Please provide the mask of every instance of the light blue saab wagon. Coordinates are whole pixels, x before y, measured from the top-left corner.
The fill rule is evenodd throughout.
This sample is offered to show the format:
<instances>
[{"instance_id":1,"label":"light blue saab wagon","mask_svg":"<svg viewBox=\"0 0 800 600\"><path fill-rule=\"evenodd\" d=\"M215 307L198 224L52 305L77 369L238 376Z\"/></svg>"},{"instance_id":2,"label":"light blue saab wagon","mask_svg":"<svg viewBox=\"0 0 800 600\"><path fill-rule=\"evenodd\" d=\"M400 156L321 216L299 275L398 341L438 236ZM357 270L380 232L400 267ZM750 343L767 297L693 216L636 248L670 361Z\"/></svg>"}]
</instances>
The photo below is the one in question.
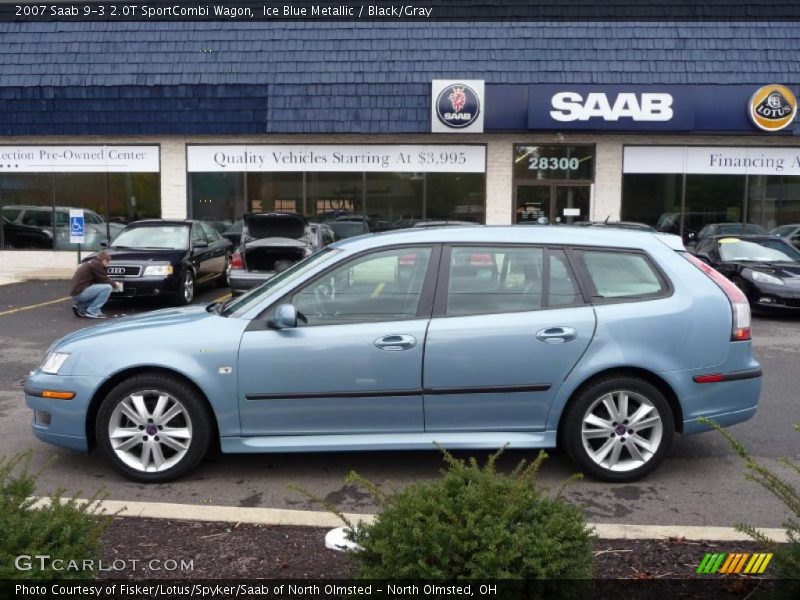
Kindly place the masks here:
<instances>
[{"instance_id":1,"label":"light blue saab wagon","mask_svg":"<svg viewBox=\"0 0 800 600\"><path fill-rule=\"evenodd\" d=\"M583 471L605 481L628 482L646 476L663 460L676 431L686 435L704 430L697 418L707 416L726 426L754 416L761 387L761 368L751 354L749 303L732 283L684 251L679 237L656 233L561 226L533 228L517 227L426 228L361 237L329 246L243 296L227 302L165 310L109 322L70 334L54 343L25 384L26 403L33 411L33 433L43 441L86 452L97 445L120 473L140 482L161 482L181 476L195 468L213 444L226 453L420 449L546 448L561 445Z\"/></svg>"}]
</instances>

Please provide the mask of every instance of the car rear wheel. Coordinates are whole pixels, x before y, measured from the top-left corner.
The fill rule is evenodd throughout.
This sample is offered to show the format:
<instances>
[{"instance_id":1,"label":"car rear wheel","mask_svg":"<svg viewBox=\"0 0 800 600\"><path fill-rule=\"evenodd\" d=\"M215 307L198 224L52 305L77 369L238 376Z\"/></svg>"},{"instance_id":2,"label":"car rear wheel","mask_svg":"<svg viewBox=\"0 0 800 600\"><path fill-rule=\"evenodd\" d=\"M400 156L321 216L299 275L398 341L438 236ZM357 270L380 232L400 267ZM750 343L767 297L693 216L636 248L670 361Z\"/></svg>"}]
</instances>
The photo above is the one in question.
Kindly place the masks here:
<instances>
[{"instance_id":1,"label":"car rear wheel","mask_svg":"<svg viewBox=\"0 0 800 600\"><path fill-rule=\"evenodd\" d=\"M226 256L224 267L217 281L218 287L223 288L229 286L229 275L231 267L231 260L230 256Z\"/></svg>"},{"instance_id":2,"label":"car rear wheel","mask_svg":"<svg viewBox=\"0 0 800 600\"><path fill-rule=\"evenodd\" d=\"M661 392L647 381L631 377L613 377L598 381L579 393L568 406L563 423L563 440L565 449L575 463L592 476L603 481L616 482L631 482L641 479L656 469L664 458L671 444L674 428L674 419L668 403Z\"/></svg>"},{"instance_id":3,"label":"car rear wheel","mask_svg":"<svg viewBox=\"0 0 800 600\"><path fill-rule=\"evenodd\" d=\"M115 387L101 405L96 423L96 436L100 449L109 459L116 470L130 479L141 482L164 482L183 476L194 468L208 452L213 429L209 412L203 399L189 386L178 378L157 374L145 374L132 377Z\"/></svg>"},{"instance_id":4,"label":"car rear wheel","mask_svg":"<svg viewBox=\"0 0 800 600\"><path fill-rule=\"evenodd\" d=\"M187 268L183 275L181 282L178 299L178 303L182 305L190 305L194 299L195 291L195 281L193 272Z\"/></svg>"}]
</instances>

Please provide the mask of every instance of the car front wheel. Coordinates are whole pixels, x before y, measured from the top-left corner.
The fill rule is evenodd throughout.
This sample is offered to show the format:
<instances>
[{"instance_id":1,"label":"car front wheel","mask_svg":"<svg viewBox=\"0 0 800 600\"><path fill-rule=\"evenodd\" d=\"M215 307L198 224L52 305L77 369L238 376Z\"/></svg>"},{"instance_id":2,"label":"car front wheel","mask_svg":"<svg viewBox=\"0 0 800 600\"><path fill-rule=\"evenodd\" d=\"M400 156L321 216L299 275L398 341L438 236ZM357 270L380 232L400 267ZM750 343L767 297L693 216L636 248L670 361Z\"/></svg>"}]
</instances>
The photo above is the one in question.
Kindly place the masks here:
<instances>
[{"instance_id":1,"label":"car front wheel","mask_svg":"<svg viewBox=\"0 0 800 600\"><path fill-rule=\"evenodd\" d=\"M143 374L132 377L116 386L101 404L96 423L96 436L100 449L110 460L115 469L130 479L141 482L164 482L183 476L194 468L208 452L213 428L209 411L203 399L188 385L176 377L158 374Z\"/></svg>"},{"instance_id":2,"label":"car front wheel","mask_svg":"<svg viewBox=\"0 0 800 600\"><path fill-rule=\"evenodd\" d=\"M664 458L671 444L674 428L674 419L668 403L661 392L647 381L630 377L613 377L598 381L581 392L568 406L563 423L563 443L568 454L585 472L598 479L610 482L631 482L641 479L656 469Z\"/></svg>"},{"instance_id":3,"label":"car front wheel","mask_svg":"<svg viewBox=\"0 0 800 600\"><path fill-rule=\"evenodd\" d=\"M194 299L195 291L195 281L193 272L187 268L182 276L178 299L178 303L182 305L190 305Z\"/></svg>"}]
</instances>

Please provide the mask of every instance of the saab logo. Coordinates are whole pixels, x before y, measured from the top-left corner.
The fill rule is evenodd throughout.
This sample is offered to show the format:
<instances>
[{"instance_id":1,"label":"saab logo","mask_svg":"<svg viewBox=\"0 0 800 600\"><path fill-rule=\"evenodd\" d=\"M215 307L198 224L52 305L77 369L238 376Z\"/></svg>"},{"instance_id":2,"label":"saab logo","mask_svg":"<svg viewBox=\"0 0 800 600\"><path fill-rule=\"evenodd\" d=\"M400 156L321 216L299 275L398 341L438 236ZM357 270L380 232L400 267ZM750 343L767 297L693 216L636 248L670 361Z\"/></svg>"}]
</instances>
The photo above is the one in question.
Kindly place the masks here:
<instances>
[{"instance_id":1,"label":"saab logo","mask_svg":"<svg viewBox=\"0 0 800 600\"><path fill-rule=\"evenodd\" d=\"M551 100L552 110L549 115L555 120L560 122L587 121L593 118L600 118L606 121L617 121L622 118L629 118L635 121L669 121L673 116L672 104L673 99L670 93L618 93L612 104L606 94L601 92L588 93L585 99L577 92L562 92L554 95Z\"/></svg>"},{"instance_id":2,"label":"saab logo","mask_svg":"<svg viewBox=\"0 0 800 600\"><path fill-rule=\"evenodd\" d=\"M722 553L706 553L696 572L704 574L737 574L741 573L748 574L763 574L773 557L773 553L757 553L753 554L745 553L734 553L730 554Z\"/></svg>"},{"instance_id":3,"label":"saab logo","mask_svg":"<svg viewBox=\"0 0 800 600\"><path fill-rule=\"evenodd\" d=\"M774 84L761 87L751 98L749 104L749 113L751 121L758 127L765 131L779 131L792 124L797 111L797 100L793 93L786 86Z\"/></svg>"},{"instance_id":4,"label":"saab logo","mask_svg":"<svg viewBox=\"0 0 800 600\"><path fill-rule=\"evenodd\" d=\"M464 84L456 84L447 87L440 92L436 100L437 114L440 121L447 126L453 128L463 128L473 123L477 118L480 112L480 102L477 94L472 88Z\"/></svg>"}]
</instances>

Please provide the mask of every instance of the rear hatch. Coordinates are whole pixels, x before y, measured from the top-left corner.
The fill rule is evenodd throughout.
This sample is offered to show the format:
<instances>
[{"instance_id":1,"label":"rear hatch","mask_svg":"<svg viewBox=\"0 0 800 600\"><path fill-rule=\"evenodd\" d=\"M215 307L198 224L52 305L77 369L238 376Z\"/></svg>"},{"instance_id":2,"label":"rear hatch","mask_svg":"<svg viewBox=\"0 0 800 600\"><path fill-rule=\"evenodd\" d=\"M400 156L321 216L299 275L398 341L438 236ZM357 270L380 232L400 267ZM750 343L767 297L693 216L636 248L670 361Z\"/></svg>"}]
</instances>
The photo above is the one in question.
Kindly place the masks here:
<instances>
[{"instance_id":1,"label":"rear hatch","mask_svg":"<svg viewBox=\"0 0 800 600\"><path fill-rule=\"evenodd\" d=\"M300 215L289 213L250 213L243 216L245 232L244 243L241 252L244 269L253 272L281 272L310 253L312 244L307 233L307 221Z\"/></svg>"}]
</instances>

